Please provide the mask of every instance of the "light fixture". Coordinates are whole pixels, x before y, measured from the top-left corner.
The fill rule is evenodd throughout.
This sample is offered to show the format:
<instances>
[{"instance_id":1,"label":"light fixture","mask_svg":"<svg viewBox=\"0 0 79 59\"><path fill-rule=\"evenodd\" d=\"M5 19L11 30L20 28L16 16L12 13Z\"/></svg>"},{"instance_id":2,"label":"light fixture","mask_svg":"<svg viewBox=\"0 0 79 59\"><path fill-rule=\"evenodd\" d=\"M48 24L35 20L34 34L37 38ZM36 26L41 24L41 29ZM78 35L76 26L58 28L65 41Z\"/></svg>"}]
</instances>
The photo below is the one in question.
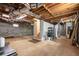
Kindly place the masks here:
<instances>
[{"instance_id":1,"label":"light fixture","mask_svg":"<svg viewBox=\"0 0 79 59\"><path fill-rule=\"evenodd\" d=\"M9 15L5 14L2 14L3 17L5 17L9 18Z\"/></svg>"},{"instance_id":2,"label":"light fixture","mask_svg":"<svg viewBox=\"0 0 79 59\"><path fill-rule=\"evenodd\" d=\"M9 8L5 8L5 11L9 11Z\"/></svg>"},{"instance_id":3,"label":"light fixture","mask_svg":"<svg viewBox=\"0 0 79 59\"><path fill-rule=\"evenodd\" d=\"M19 27L19 24L13 24L13 27Z\"/></svg>"},{"instance_id":4,"label":"light fixture","mask_svg":"<svg viewBox=\"0 0 79 59\"><path fill-rule=\"evenodd\" d=\"M21 19L27 16L26 14L22 14L21 16L16 18L17 19Z\"/></svg>"}]
</instances>

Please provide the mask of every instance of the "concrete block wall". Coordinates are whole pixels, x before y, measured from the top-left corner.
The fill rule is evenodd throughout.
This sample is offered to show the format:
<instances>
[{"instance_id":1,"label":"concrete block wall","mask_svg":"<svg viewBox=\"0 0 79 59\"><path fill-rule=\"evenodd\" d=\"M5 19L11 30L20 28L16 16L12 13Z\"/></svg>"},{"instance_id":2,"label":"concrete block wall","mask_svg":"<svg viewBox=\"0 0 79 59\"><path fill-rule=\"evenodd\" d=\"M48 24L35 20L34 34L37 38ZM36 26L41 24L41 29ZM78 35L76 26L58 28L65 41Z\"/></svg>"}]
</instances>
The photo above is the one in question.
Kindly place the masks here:
<instances>
[{"instance_id":1,"label":"concrete block wall","mask_svg":"<svg viewBox=\"0 0 79 59\"><path fill-rule=\"evenodd\" d=\"M0 36L4 37L17 36L21 36L32 35L32 30L33 30L31 25L28 26L26 23L19 23L19 27L13 27L13 24L0 22Z\"/></svg>"}]
</instances>

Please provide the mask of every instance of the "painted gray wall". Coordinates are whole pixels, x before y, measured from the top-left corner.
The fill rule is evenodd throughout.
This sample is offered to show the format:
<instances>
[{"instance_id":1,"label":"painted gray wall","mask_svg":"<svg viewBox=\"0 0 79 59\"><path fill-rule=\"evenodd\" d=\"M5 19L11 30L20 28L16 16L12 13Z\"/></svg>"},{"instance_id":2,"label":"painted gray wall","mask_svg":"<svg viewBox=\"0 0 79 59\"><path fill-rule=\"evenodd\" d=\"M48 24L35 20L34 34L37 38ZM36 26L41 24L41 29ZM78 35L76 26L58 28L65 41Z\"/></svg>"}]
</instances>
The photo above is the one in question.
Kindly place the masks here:
<instances>
[{"instance_id":1,"label":"painted gray wall","mask_svg":"<svg viewBox=\"0 0 79 59\"><path fill-rule=\"evenodd\" d=\"M54 27L54 25L49 23L42 20L41 21L40 25L41 33L41 39L43 42L46 38L47 40L47 35L48 27Z\"/></svg>"},{"instance_id":2,"label":"painted gray wall","mask_svg":"<svg viewBox=\"0 0 79 59\"><path fill-rule=\"evenodd\" d=\"M0 36L4 37L15 36L21 36L32 35L32 26L30 24L29 26L25 23L23 23L19 24L19 27L13 27L13 24L6 23L0 22Z\"/></svg>"}]
</instances>

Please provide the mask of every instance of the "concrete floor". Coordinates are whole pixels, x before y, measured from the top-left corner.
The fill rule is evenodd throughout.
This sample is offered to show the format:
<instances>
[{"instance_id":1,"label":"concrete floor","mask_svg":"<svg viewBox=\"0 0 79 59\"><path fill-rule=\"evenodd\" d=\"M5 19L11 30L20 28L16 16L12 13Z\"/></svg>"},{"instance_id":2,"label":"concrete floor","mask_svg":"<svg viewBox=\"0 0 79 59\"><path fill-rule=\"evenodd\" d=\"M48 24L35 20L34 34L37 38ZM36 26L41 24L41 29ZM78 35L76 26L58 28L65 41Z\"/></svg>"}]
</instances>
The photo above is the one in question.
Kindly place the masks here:
<instances>
[{"instance_id":1,"label":"concrete floor","mask_svg":"<svg viewBox=\"0 0 79 59\"><path fill-rule=\"evenodd\" d=\"M21 56L79 56L79 49L71 45L71 40L69 39L64 38L66 37L60 37L60 38L53 41L49 41L47 40L42 42L36 41L35 42L33 41L32 40L30 36L26 36L24 37L20 37L12 38L8 38L5 40L9 42L11 47L12 47L16 50L18 55Z\"/></svg>"}]
</instances>

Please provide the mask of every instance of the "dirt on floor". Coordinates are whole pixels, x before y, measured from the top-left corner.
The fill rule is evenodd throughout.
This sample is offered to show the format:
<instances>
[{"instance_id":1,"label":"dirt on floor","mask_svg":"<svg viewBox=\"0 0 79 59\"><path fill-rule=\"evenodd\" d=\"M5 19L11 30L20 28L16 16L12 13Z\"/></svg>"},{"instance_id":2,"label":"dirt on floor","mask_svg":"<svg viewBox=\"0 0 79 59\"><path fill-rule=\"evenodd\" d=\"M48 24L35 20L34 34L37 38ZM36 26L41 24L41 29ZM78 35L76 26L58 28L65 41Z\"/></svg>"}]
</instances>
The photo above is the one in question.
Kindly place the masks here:
<instances>
[{"instance_id":1,"label":"dirt on floor","mask_svg":"<svg viewBox=\"0 0 79 59\"><path fill-rule=\"evenodd\" d=\"M31 36L26 36L24 37L18 37L10 38L6 38L6 41L9 42L10 46L14 48L16 51L19 57L20 56L79 56L79 48L77 48L73 46L72 47L71 40L69 39L64 38L66 37L60 37L60 38L53 41L45 40L47 41L35 41L37 40L33 41Z\"/></svg>"}]
</instances>

